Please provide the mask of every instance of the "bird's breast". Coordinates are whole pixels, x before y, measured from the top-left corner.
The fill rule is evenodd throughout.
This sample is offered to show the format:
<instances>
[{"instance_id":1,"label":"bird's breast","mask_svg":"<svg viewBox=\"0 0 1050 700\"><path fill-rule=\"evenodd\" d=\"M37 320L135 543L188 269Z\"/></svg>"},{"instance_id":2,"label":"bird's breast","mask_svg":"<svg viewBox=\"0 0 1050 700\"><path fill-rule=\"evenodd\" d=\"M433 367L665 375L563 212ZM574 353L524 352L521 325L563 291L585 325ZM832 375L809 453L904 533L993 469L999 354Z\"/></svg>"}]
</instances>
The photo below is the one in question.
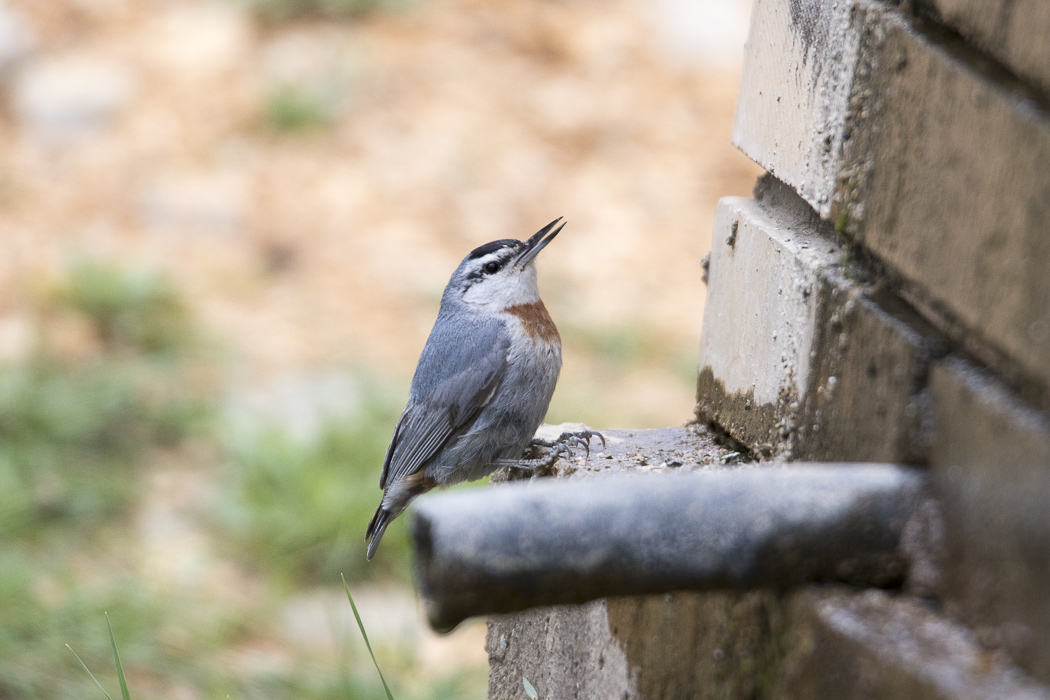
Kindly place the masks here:
<instances>
[{"instance_id":1,"label":"bird's breast","mask_svg":"<svg viewBox=\"0 0 1050 700\"><path fill-rule=\"evenodd\" d=\"M504 312L517 320L524 335L528 337L535 345L543 344L560 346L561 340L557 329L542 301L536 301L530 303L518 304L505 308Z\"/></svg>"}]
</instances>

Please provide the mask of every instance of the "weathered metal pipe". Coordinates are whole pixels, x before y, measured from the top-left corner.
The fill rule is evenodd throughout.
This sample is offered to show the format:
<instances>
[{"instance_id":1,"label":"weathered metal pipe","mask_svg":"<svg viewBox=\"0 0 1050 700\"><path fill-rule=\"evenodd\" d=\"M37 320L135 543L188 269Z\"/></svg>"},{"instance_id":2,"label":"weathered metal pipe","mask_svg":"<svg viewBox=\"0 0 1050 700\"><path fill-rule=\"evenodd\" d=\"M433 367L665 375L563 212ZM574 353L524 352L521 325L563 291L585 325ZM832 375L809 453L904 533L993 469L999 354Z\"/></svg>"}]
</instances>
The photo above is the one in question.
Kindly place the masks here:
<instances>
[{"instance_id":1,"label":"weathered metal pipe","mask_svg":"<svg viewBox=\"0 0 1050 700\"><path fill-rule=\"evenodd\" d=\"M446 631L470 616L518 611L532 606L582 602L608 596L663 593L678 590L742 589L785 586L814 581L833 581L883 587L901 583L907 563L899 551L901 531L920 500L925 478L920 470L886 464L794 464L697 471L684 474L617 475L565 480L547 479L425 497L416 504L411 526L419 581L431 626Z\"/></svg>"}]
</instances>

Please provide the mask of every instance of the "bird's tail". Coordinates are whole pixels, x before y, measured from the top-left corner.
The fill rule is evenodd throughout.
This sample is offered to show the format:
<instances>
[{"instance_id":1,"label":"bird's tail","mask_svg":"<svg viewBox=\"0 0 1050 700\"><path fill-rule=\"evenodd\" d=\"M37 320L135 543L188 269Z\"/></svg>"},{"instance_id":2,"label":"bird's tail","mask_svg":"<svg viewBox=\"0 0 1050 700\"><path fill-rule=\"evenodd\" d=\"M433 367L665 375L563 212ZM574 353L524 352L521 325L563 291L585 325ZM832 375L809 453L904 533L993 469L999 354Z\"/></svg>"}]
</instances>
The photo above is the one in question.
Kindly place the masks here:
<instances>
[{"instance_id":1,"label":"bird's tail","mask_svg":"<svg viewBox=\"0 0 1050 700\"><path fill-rule=\"evenodd\" d=\"M368 526L365 539L368 543L366 556L367 560L372 560L389 523L395 518L397 514L384 508L381 504L376 511Z\"/></svg>"},{"instance_id":2,"label":"bird's tail","mask_svg":"<svg viewBox=\"0 0 1050 700\"><path fill-rule=\"evenodd\" d=\"M437 484L433 478L428 478L422 470L387 485L387 489L381 502L369 524L365 538L368 542L367 553L367 560L372 559L389 524L402 513L416 497L434 488Z\"/></svg>"}]
</instances>

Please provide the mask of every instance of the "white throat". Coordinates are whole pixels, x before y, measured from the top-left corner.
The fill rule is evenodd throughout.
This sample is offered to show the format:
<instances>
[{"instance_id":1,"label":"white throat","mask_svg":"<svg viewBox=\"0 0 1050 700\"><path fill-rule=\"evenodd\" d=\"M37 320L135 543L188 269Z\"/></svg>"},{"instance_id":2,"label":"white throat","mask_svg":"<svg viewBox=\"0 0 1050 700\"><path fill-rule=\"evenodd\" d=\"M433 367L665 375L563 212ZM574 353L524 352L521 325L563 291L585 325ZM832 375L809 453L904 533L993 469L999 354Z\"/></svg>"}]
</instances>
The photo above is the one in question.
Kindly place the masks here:
<instances>
[{"instance_id":1,"label":"white throat","mask_svg":"<svg viewBox=\"0 0 1050 700\"><path fill-rule=\"evenodd\" d=\"M507 271L470 287L462 296L463 301L469 304L482 307L497 312L512 306L534 303L540 300L537 281L537 273L535 263L530 261L524 269Z\"/></svg>"}]
</instances>

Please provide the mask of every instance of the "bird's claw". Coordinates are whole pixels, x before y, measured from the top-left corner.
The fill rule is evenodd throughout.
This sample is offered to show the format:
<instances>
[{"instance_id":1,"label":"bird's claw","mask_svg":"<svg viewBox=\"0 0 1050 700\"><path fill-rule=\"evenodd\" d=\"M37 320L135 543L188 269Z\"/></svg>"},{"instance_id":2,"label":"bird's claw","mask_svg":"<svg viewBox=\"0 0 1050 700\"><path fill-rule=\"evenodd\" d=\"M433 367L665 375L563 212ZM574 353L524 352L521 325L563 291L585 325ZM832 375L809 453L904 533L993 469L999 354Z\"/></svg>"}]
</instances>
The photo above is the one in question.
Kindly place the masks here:
<instances>
[{"instance_id":1,"label":"bird's claw","mask_svg":"<svg viewBox=\"0 0 1050 700\"><path fill-rule=\"evenodd\" d=\"M589 444L591 439L597 437L601 442L604 450L606 444L604 436L600 432L589 430L570 432L565 432L561 434L556 442L584 447L589 457Z\"/></svg>"},{"instance_id":2,"label":"bird's claw","mask_svg":"<svg viewBox=\"0 0 1050 700\"><path fill-rule=\"evenodd\" d=\"M606 444L604 436L600 432L589 430L570 432L564 432L554 441L535 438L532 442L532 446L542 447L549 450L548 458L552 465L561 454L571 459L574 447L581 447L585 449L587 455L589 456L589 445L592 438L596 437L602 442L603 450Z\"/></svg>"},{"instance_id":3,"label":"bird's claw","mask_svg":"<svg viewBox=\"0 0 1050 700\"><path fill-rule=\"evenodd\" d=\"M565 443L556 442L549 450L545 458L542 458L543 466L548 469L552 467L556 463L559 458L563 456L568 459L572 458L573 454L571 446Z\"/></svg>"}]
</instances>

